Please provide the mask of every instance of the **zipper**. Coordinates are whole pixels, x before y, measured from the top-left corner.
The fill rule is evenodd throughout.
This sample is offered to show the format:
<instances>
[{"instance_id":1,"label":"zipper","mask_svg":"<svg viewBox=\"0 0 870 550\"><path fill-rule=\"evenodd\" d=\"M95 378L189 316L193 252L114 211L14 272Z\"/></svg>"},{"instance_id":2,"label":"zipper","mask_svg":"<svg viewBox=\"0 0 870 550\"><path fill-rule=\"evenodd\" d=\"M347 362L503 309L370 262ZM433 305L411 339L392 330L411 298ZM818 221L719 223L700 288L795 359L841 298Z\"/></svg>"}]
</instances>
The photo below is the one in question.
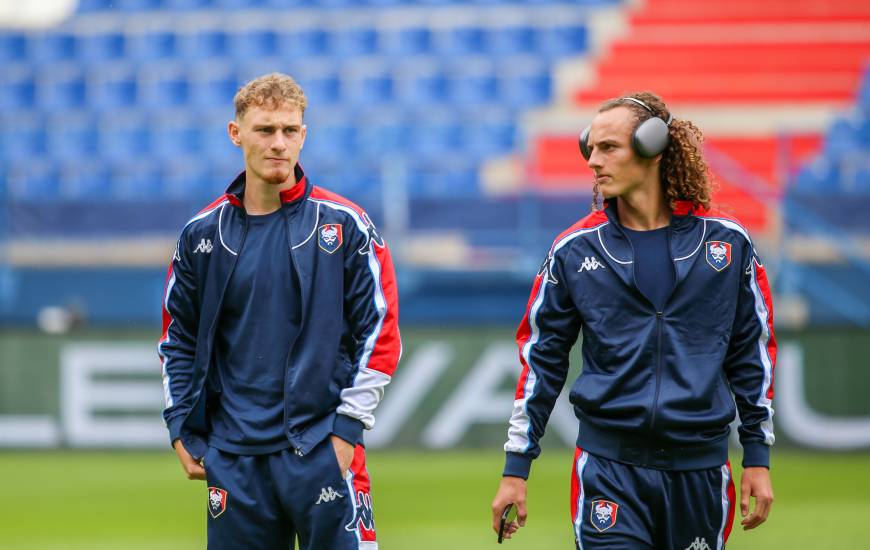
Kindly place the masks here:
<instances>
[{"instance_id":1,"label":"zipper","mask_svg":"<svg viewBox=\"0 0 870 550\"><path fill-rule=\"evenodd\" d=\"M657 346L656 369L655 378L656 376L656 385L651 410L651 418L649 428L649 434L651 440L653 436L653 430L657 414L657 405L660 393L661 379L661 366L662 344L663 316L663 312L656 311L657 335Z\"/></svg>"},{"instance_id":2,"label":"zipper","mask_svg":"<svg viewBox=\"0 0 870 550\"><path fill-rule=\"evenodd\" d=\"M300 291L299 301L300 315L300 323L299 330L294 338L289 344L287 354L285 359L284 380L283 418L285 425L285 436L289 439L291 438L289 420L287 410L288 388L288 378L291 367L290 361L295 344L298 337L302 330L302 322L304 318L304 308L302 302L302 285L296 260L293 252L292 235L290 224L290 217L293 213L287 214L285 211L285 225L287 233L287 242L290 262L290 266L296 277ZM298 448L294 448L294 452L297 456L302 457L304 453ZM297 206L301 209L301 204ZM284 207L282 204L282 211Z\"/></svg>"}]
</instances>

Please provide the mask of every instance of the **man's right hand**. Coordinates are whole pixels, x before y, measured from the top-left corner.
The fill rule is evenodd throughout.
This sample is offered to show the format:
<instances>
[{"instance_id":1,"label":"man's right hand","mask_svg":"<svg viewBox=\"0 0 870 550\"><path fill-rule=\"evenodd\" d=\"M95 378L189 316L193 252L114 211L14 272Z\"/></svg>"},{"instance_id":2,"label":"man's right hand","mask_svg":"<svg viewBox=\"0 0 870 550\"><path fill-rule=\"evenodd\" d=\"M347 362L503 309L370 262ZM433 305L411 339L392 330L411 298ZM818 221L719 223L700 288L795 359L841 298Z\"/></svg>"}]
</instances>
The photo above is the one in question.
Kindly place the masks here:
<instances>
[{"instance_id":1,"label":"man's right hand","mask_svg":"<svg viewBox=\"0 0 870 550\"><path fill-rule=\"evenodd\" d=\"M517 509L517 521L510 524L506 529L504 535L504 539L510 539L519 528L525 525L527 516L526 502L527 490L527 484L526 480L518 477L503 476L498 491L492 503L492 517L493 521L492 526L495 532L499 533L500 522L501 516L504 510L509 504L513 504Z\"/></svg>"},{"instance_id":2,"label":"man's right hand","mask_svg":"<svg viewBox=\"0 0 870 550\"><path fill-rule=\"evenodd\" d=\"M189 480L206 480L206 473L202 464L194 459L185 449L180 439L176 439L173 444L173 446L184 470L186 475Z\"/></svg>"}]
</instances>

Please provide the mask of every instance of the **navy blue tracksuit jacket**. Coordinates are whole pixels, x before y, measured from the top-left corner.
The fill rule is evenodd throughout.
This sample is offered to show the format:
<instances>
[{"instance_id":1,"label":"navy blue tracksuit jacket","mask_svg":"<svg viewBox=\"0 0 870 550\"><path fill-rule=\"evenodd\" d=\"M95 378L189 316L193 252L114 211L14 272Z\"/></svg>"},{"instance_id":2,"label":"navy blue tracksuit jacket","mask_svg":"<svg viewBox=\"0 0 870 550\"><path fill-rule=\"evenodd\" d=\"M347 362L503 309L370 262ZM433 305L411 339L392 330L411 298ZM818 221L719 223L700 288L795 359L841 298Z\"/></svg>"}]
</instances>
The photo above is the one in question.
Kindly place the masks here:
<instances>
[{"instance_id":1,"label":"navy blue tracksuit jacket","mask_svg":"<svg viewBox=\"0 0 870 550\"><path fill-rule=\"evenodd\" d=\"M334 432L348 442L362 442L362 430L374 424L373 412L391 378L401 353L395 275L389 251L366 213L346 199L311 184L298 164L295 169L297 185L281 194L288 226L290 256L300 284L301 322L298 335L288 350L284 386L284 433L295 452L301 457ZM228 283L245 240L248 224L242 202L245 177L244 172L233 182L226 193L191 219L182 231L168 272L163 305L163 333L158 348L162 363L166 407L163 414L172 442L179 438L193 457L200 460L207 448L207 375L212 366L218 316ZM294 203L291 217L288 204Z\"/></svg>"},{"instance_id":2,"label":"navy blue tracksuit jacket","mask_svg":"<svg viewBox=\"0 0 870 550\"><path fill-rule=\"evenodd\" d=\"M507 444L505 474L527 478L532 460L540 454L539 441L567 375L569 351L582 331L582 372L571 388L570 399L580 423L577 446L589 452L616 461L657 469L686 470L718 467L727 461L729 425L738 410L742 424L738 431L744 450L743 466L769 466L769 448L774 442L771 405L776 354L771 296L764 268L745 229L737 221L714 212L692 208L691 203L678 203L669 226L669 246L676 277L674 290L660 311L638 290L633 271L633 251L629 240L617 222L614 200L603 210L594 212L559 235L533 285L526 312L517 333L522 372L518 382Z\"/></svg>"}]
</instances>

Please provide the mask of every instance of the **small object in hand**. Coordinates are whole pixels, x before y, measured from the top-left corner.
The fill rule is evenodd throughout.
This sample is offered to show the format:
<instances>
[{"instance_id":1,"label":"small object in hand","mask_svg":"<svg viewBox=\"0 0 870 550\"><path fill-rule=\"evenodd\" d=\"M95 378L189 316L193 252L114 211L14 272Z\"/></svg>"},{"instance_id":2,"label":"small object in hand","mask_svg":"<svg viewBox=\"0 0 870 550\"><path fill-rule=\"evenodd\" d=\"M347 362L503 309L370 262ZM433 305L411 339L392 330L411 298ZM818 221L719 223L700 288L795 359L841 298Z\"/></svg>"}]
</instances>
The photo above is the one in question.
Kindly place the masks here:
<instances>
[{"instance_id":1,"label":"small object in hand","mask_svg":"<svg viewBox=\"0 0 870 550\"><path fill-rule=\"evenodd\" d=\"M504 536L509 527L517 518L517 510L512 503L506 506L501 516L498 537L498 543L500 544L504 541Z\"/></svg>"}]
</instances>

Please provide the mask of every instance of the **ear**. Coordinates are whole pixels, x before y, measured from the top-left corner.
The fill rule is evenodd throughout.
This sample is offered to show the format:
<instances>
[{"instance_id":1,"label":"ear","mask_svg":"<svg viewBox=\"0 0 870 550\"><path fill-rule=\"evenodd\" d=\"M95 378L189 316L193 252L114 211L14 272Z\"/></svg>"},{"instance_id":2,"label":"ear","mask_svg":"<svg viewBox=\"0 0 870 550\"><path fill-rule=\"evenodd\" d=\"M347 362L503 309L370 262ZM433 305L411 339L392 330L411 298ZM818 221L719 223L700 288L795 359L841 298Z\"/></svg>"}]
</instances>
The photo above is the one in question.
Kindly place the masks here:
<instances>
[{"instance_id":1,"label":"ear","mask_svg":"<svg viewBox=\"0 0 870 550\"><path fill-rule=\"evenodd\" d=\"M241 147L240 130L240 126L235 120L231 120L228 124L227 128L227 132L230 139L235 146Z\"/></svg>"}]
</instances>

